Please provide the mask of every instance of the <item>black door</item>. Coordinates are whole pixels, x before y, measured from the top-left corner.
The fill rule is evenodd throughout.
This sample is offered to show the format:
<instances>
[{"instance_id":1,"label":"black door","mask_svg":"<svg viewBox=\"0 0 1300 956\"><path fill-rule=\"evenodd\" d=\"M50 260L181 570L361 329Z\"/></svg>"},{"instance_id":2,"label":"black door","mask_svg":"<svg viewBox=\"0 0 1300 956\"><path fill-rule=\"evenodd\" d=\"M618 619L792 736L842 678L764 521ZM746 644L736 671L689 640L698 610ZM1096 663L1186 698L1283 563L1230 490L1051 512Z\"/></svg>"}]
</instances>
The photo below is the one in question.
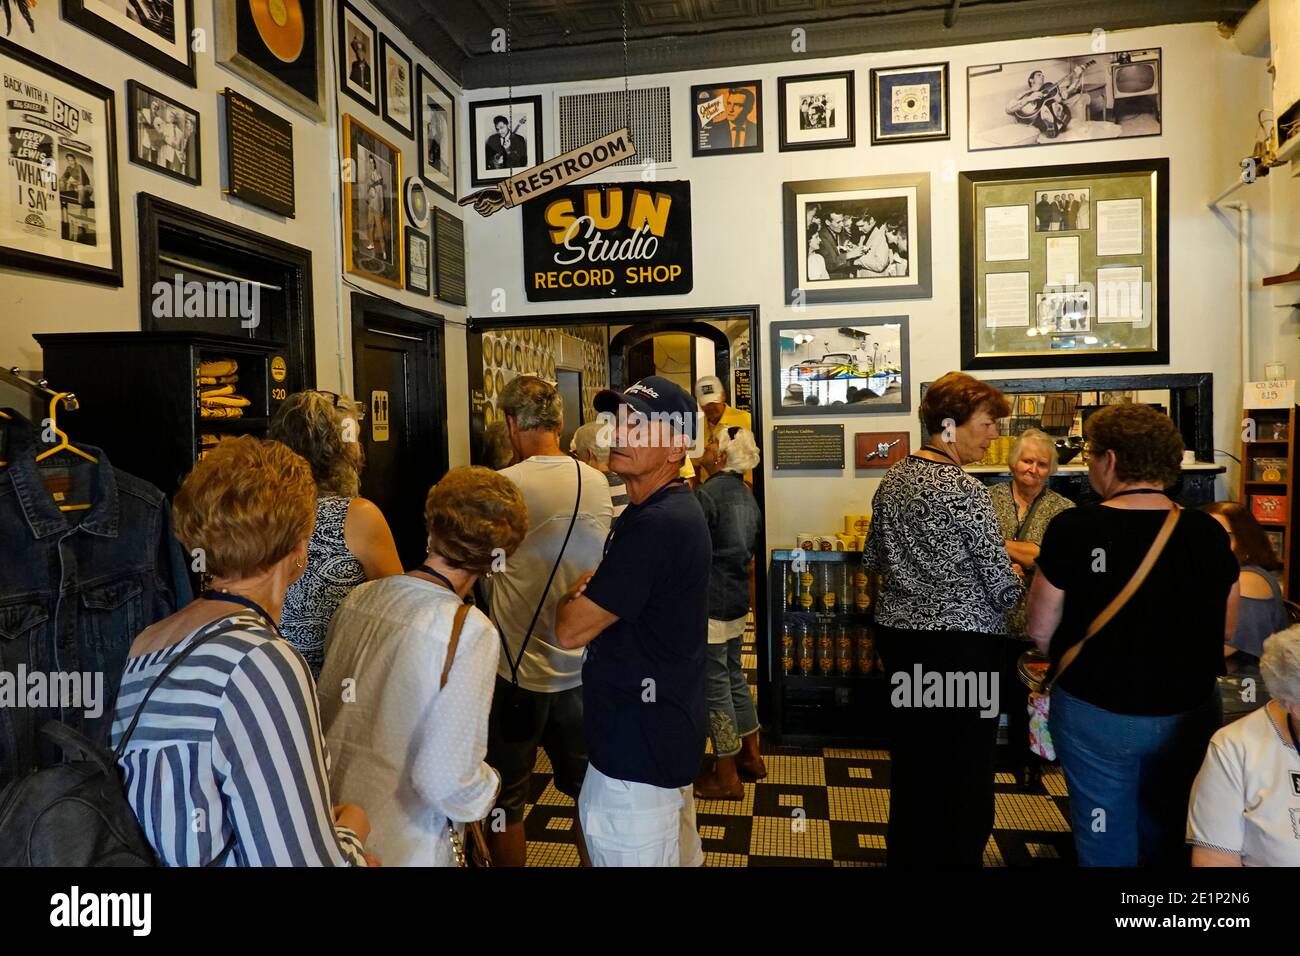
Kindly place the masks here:
<instances>
[{"instance_id":1,"label":"black door","mask_svg":"<svg viewBox=\"0 0 1300 956\"><path fill-rule=\"evenodd\" d=\"M425 558L427 546L422 507L428 490L447 470L446 404L442 368L442 323L438 317L408 309L358 293L353 294L353 343L355 396L365 409L361 435L366 458L360 494L376 503L387 518L404 566L415 567Z\"/></svg>"}]
</instances>

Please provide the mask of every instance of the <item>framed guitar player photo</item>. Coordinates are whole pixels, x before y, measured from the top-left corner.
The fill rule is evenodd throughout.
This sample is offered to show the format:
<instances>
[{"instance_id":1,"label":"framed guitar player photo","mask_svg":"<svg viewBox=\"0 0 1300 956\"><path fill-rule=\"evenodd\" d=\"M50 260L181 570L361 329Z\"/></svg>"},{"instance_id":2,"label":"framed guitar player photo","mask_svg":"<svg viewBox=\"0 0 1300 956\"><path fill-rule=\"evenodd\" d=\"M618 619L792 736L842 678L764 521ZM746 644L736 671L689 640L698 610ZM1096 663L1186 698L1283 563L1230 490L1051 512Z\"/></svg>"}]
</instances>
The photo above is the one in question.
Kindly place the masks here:
<instances>
[{"instance_id":1,"label":"framed guitar player photo","mask_svg":"<svg viewBox=\"0 0 1300 956\"><path fill-rule=\"evenodd\" d=\"M317 122L325 119L324 40L323 0L216 0L216 58L218 63Z\"/></svg>"},{"instance_id":2,"label":"framed guitar player photo","mask_svg":"<svg viewBox=\"0 0 1300 956\"><path fill-rule=\"evenodd\" d=\"M475 102L469 105L471 164L471 177L473 186L487 186L508 178L536 164L542 159L543 135L542 99L540 95Z\"/></svg>"}]
</instances>

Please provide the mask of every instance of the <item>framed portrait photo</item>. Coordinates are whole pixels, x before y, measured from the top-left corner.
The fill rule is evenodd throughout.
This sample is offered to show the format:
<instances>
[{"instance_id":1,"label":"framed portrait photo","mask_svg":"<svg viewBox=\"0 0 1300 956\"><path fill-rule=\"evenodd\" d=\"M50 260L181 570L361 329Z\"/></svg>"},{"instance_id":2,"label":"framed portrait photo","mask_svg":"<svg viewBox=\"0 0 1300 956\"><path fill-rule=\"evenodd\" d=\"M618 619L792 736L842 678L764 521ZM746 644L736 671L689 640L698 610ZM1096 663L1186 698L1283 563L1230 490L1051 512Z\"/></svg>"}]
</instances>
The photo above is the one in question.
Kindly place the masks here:
<instances>
[{"instance_id":1,"label":"framed portrait photo","mask_svg":"<svg viewBox=\"0 0 1300 956\"><path fill-rule=\"evenodd\" d=\"M325 119L325 33L323 0L216 0L216 58L218 63L317 122Z\"/></svg>"},{"instance_id":2,"label":"framed portrait photo","mask_svg":"<svg viewBox=\"0 0 1300 956\"><path fill-rule=\"evenodd\" d=\"M973 66L967 70L968 121L968 149L973 151L1161 135L1162 129L1162 88L1161 49L1153 48Z\"/></svg>"},{"instance_id":3,"label":"framed portrait photo","mask_svg":"<svg viewBox=\"0 0 1300 956\"><path fill-rule=\"evenodd\" d=\"M387 35L382 35L380 46L383 70L382 97L382 115L389 123L409 137L413 135L412 109L413 105L413 79L411 59L392 42Z\"/></svg>"},{"instance_id":4,"label":"framed portrait photo","mask_svg":"<svg viewBox=\"0 0 1300 956\"><path fill-rule=\"evenodd\" d=\"M471 178L474 186L491 185L535 165L542 159L543 137L542 101L540 95L526 97L481 101L470 104Z\"/></svg>"},{"instance_id":5,"label":"framed portrait photo","mask_svg":"<svg viewBox=\"0 0 1300 956\"><path fill-rule=\"evenodd\" d=\"M62 0L63 18L191 87L196 87L195 63L196 57L190 36L194 29L193 0Z\"/></svg>"},{"instance_id":6,"label":"framed portrait photo","mask_svg":"<svg viewBox=\"0 0 1300 956\"><path fill-rule=\"evenodd\" d=\"M420 176L427 186L452 199L457 199L455 161L457 156L455 100L451 93L444 87L423 67L417 67L419 127L418 136Z\"/></svg>"},{"instance_id":7,"label":"framed portrait photo","mask_svg":"<svg viewBox=\"0 0 1300 956\"><path fill-rule=\"evenodd\" d=\"M783 183L784 234L786 287L791 300L814 303L923 298L932 296L929 175L917 173Z\"/></svg>"},{"instance_id":8,"label":"framed portrait photo","mask_svg":"<svg viewBox=\"0 0 1300 956\"><path fill-rule=\"evenodd\" d=\"M130 161L195 185L201 185L200 115L194 110L134 80L127 83L127 124Z\"/></svg>"},{"instance_id":9,"label":"framed portrait photo","mask_svg":"<svg viewBox=\"0 0 1300 956\"><path fill-rule=\"evenodd\" d=\"M403 262L402 203L399 193L402 182L401 152L396 146L365 126L350 114L344 114L343 147L353 175L343 178L343 205L346 271L400 289L404 284Z\"/></svg>"},{"instance_id":10,"label":"framed portrait photo","mask_svg":"<svg viewBox=\"0 0 1300 956\"><path fill-rule=\"evenodd\" d=\"M950 139L949 114L949 63L942 63L871 69L870 74L872 123L871 140L873 145Z\"/></svg>"},{"instance_id":11,"label":"framed portrait photo","mask_svg":"<svg viewBox=\"0 0 1300 956\"><path fill-rule=\"evenodd\" d=\"M1168 253L1168 159L1156 159L1062 166L971 171L959 175L959 209L961 236L961 332L963 370L1154 364L1169 362Z\"/></svg>"},{"instance_id":12,"label":"framed portrait photo","mask_svg":"<svg viewBox=\"0 0 1300 956\"><path fill-rule=\"evenodd\" d=\"M692 156L730 155L744 153L762 152L763 146L762 94L761 81L754 80L725 84L691 86Z\"/></svg>"},{"instance_id":13,"label":"framed portrait photo","mask_svg":"<svg viewBox=\"0 0 1300 956\"><path fill-rule=\"evenodd\" d=\"M774 414L778 416L835 415L909 412L911 391L908 316L897 315L865 318L774 321L771 328L771 366Z\"/></svg>"},{"instance_id":14,"label":"framed portrait photo","mask_svg":"<svg viewBox=\"0 0 1300 956\"><path fill-rule=\"evenodd\" d=\"M779 150L785 151L853 146L855 141L854 71L838 72L778 78L779 130Z\"/></svg>"},{"instance_id":15,"label":"framed portrait photo","mask_svg":"<svg viewBox=\"0 0 1300 956\"><path fill-rule=\"evenodd\" d=\"M432 293L431 240L428 234L421 230L408 226L404 230L404 239L406 247L405 258L405 290L428 296Z\"/></svg>"},{"instance_id":16,"label":"framed portrait photo","mask_svg":"<svg viewBox=\"0 0 1300 956\"><path fill-rule=\"evenodd\" d=\"M120 242L115 95L112 91L0 37L0 75L6 95L0 99L0 128L6 129L9 155L0 169L0 265L116 286L123 285Z\"/></svg>"},{"instance_id":17,"label":"framed portrait photo","mask_svg":"<svg viewBox=\"0 0 1300 956\"><path fill-rule=\"evenodd\" d=\"M339 0L338 55L340 89L353 99L375 113L379 113L379 88L381 81L377 31L373 24L345 0Z\"/></svg>"}]
</instances>

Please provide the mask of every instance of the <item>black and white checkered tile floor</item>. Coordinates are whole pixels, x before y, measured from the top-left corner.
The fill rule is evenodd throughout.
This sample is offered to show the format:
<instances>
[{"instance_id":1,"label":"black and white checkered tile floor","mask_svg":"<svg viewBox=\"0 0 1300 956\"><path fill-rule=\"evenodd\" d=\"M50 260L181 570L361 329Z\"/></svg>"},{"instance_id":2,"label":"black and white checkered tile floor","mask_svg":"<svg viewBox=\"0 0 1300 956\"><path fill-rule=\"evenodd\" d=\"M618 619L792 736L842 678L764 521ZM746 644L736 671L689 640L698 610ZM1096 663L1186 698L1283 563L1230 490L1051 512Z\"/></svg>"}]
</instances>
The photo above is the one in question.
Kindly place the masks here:
<instances>
[{"instance_id":1,"label":"black and white checkered tile floor","mask_svg":"<svg viewBox=\"0 0 1300 956\"><path fill-rule=\"evenodd\" d=\"M746 783L743 801L697 801L697 819L707 866L884 866L889 800L890 759L887 751L762 745L768 776L759 783ZM1030 792L1020 792L1011 774L998 773L995 785L996 812L994 830L985 852L985 866L1065 865L1074 861L1066 789L1058 767L1043 773L1042 782ZM539 753L525 818L529 866L578 866L573 824L577 812L573 801L556 790L545 753ZM747 644L742 662L752 682L756 662L752 644Z\"/></svg>"}]
</instances>

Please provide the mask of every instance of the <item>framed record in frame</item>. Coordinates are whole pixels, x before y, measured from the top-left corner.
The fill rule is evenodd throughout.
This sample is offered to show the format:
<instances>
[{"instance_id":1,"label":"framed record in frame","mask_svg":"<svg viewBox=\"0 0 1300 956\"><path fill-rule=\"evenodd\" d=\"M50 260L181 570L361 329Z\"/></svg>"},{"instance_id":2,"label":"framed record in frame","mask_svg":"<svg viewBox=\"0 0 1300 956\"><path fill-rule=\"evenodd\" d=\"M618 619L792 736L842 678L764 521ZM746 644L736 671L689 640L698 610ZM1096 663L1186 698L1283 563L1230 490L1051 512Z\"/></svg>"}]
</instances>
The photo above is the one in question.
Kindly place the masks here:
<instances>
[{"instance_id":1,"label":"framed record in frame","mask_svg":"<svg viewBox=\"0 0 1300 956\"><path fill-rule=\"evenodd\" d=\"M324 121L325 115L323 0L216 0L216 52L217 62L317 122Z\"/></svg>"}]
</instances>

